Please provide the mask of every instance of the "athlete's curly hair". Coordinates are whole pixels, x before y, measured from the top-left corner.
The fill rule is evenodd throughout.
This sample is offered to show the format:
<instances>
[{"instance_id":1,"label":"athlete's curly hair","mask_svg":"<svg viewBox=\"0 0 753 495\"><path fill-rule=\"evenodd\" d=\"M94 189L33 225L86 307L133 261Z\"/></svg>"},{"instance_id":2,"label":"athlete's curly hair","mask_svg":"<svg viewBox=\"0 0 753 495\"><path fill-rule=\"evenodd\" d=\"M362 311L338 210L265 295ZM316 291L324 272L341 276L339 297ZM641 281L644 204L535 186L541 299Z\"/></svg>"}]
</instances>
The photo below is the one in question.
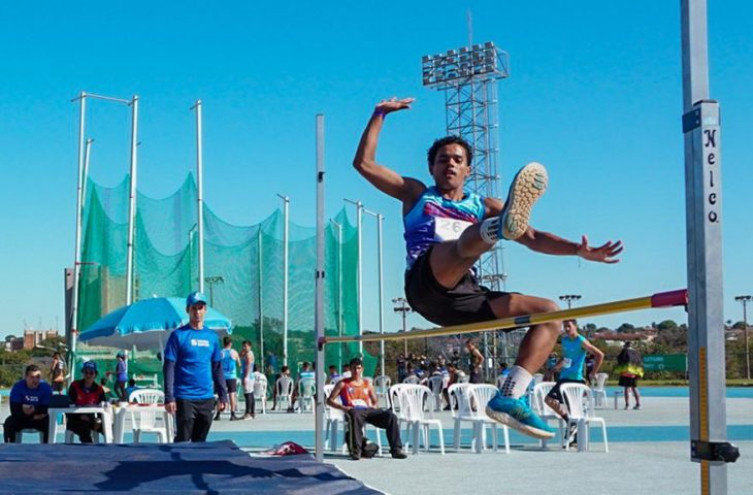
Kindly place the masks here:
<instances>
[{"instance_id":1,"label":"athlete's curly hair","mask_svg":"<svg viewBox=\"0 0 753 495\"><path fill-rule=\"evenodd\" d=\"M451 135L435 140L427 152L427 157L429 166L433 165L437 153L440 148L449 144L459 144L466 150L468 166L471 165L473 153L471 145L465 140L459 136Z\"/></svg>"}]
</instances>

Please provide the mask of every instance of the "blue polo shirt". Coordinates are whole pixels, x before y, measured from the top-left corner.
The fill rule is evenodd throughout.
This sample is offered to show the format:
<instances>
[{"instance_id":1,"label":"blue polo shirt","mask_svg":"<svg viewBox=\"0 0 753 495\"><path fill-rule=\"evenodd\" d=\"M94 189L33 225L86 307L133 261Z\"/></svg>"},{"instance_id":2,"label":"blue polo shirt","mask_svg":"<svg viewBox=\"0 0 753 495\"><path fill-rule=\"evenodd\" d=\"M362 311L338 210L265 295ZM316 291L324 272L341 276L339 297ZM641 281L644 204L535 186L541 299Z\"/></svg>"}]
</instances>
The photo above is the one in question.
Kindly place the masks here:
<instances>
[{"instance_id":1,"label":"blue polo shirt","mask_svg":"<svg viewBox=\"0 0 753 495\"><path fill-rule=\"evenodd\" d=\"M175 363L175 377L173 391L173 396L178 399L199 400L210 399L214 397L214 384L212 374L212 362L221 362L221 349L219 340L216 333L205 327L201 330L192 329L188 324L173 331L168 340L165 348L164 359Z\"/></svg>"},{"instance_id":2,"label":"blue polo shirt","mask_svg":"<svg viewBox=\"0 0 753 495\"><path fill-rule=\"evenodd\" d=\"M48 406L53 392L51 387L46 381L41 381L38 387L33 389L28 387L25 378L15 383L12 388L9 396L10 402L23 405L44 406Z\"/></svg>"}]
</instances>

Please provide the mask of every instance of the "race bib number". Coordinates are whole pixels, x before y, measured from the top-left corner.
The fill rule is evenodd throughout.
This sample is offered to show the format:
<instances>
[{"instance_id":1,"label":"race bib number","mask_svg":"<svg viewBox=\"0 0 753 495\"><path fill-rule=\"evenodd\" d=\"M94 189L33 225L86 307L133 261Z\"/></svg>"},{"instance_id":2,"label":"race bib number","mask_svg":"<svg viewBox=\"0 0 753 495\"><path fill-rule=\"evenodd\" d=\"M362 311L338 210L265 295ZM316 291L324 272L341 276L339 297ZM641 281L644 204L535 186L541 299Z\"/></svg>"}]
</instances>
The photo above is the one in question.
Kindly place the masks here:
<instances>
[{"instance_id":1,"label":"race bib number","mask_svg":"<svg viewBox=\"0 0 753 495\"><path fill-rule=\"evenodd\" d=\"M360 399L354 399L352 402L352 406L356 408L367 408L368 404L364 400Z\"/></svg>"},{"instance_id":2,"label":"race bib number","mask_svg":"<svg viewBox=\"0 0 753 495\"><path fill-rule=\"evenodd\" d=\"M440 218L435 218L435 238L440 241L455 240L459 238L463 231L471 225L471 222L456 219L446 218Z\"/></svg>"},{"instance_id":3,"label":"race bib number","mask_svg":"<svg viewBox=\"0 0 753 495\"><path fill-rule=\"evenodd\" d=\"M572 365L572 360L569 358L563 358L563 368L570 368Z\"/></svg>"}]
</instances>

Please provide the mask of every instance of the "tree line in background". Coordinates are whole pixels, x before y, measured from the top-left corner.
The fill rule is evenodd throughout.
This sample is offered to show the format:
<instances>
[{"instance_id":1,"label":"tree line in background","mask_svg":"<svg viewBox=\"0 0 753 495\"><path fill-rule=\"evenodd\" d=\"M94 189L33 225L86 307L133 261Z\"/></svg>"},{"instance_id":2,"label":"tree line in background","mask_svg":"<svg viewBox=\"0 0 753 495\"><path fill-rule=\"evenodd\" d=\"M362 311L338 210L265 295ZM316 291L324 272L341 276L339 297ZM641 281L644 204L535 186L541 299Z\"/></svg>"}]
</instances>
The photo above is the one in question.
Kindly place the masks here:
<instances>
[{"instance_id":1,"label":"tree line in background","mask_svg":"<svg viewBox=\"0 0 753 495\"><path fill-rule=\"evenodd\" d=\"M652 325L649 329L637 328L628 323L624 323L614 330L589 323L583 324L580 331L605 353L605 360L601 370L610 374L610 379L616 379L612 372L616 364L616 357L622 345L610 345L598 336L603 333L634 334L640 337L633 341L633 347L643 355L672 354L687 354L687 326L669 319ZM468 372L468 359L464 344L467 338L472 338L478 342L483 353L483 334L466 335L443 337L418 338L385 342L385 363L387 374L392 377L397 377L397 361L400 356L406 357L412 354L417 362L424 361L427 367L441 355L449 362L457 351L461 368ZM0 348L0 387L7 388L22 377L24 368L31 363L38 364L46 374L54 349L64 349L64 339L59 337L43 341L40 346L30 350L10 351ZM513 364L522 332L508 333L510 343L505 350L501 344L504 340L499 332L495 339L491 332L487 337L490 348L486 356L494 357L494 368L490 374L494 376L500 363L504 361L509 365ZM746 377L746 355L744 338L725 341L727 379L740 379ZM662 380L685 379L684 373L662 371L658 372L647 372L645 378ZM269 339L267 349L281 348L281 336L271 329L264 339ZM378 342L366 342L364 349L373 356L379 356L380 346ZM744 330L744 323L727 321L727 329ZM639 336L654 328L657 332L654 339L650 341ZM559 343L554 350L561 356L561 348ZM378 365L373 374L381 374Z\"/></svg>"}]
</instances>

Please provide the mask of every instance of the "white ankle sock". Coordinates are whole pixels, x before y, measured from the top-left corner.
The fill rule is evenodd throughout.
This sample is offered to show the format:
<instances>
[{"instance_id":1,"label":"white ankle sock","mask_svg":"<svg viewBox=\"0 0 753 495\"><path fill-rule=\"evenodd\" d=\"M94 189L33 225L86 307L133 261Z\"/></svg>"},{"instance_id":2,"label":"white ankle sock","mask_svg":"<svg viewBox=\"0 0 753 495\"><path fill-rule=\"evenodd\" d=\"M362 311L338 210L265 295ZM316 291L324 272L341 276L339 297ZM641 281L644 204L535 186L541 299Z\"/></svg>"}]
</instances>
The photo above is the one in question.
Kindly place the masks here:
<instances>
[{"instance_id":1,"label":"white ankle sock","mask_svg":"<svg viewBox=\"0 0 753 495\"><path fill-rule=\"evenodd\" d=\"M516 365L512 367L510 372L502 386L501 391L501 395L505 397L521 398L524 395L533 377L527 370L519 366Z\"/></svg>"},{"instance_id":2,"label":"white ankle sock","mask_svg":"<svg viewBox=\"0 0 753 495\"><path fill-rule=\"evenodd\" d=\"M492 245L496 243L500 238L499 217L491 217L483 220L480 226L480 234L483 240L487 243Z\"/></svg>"}]
</instances>

